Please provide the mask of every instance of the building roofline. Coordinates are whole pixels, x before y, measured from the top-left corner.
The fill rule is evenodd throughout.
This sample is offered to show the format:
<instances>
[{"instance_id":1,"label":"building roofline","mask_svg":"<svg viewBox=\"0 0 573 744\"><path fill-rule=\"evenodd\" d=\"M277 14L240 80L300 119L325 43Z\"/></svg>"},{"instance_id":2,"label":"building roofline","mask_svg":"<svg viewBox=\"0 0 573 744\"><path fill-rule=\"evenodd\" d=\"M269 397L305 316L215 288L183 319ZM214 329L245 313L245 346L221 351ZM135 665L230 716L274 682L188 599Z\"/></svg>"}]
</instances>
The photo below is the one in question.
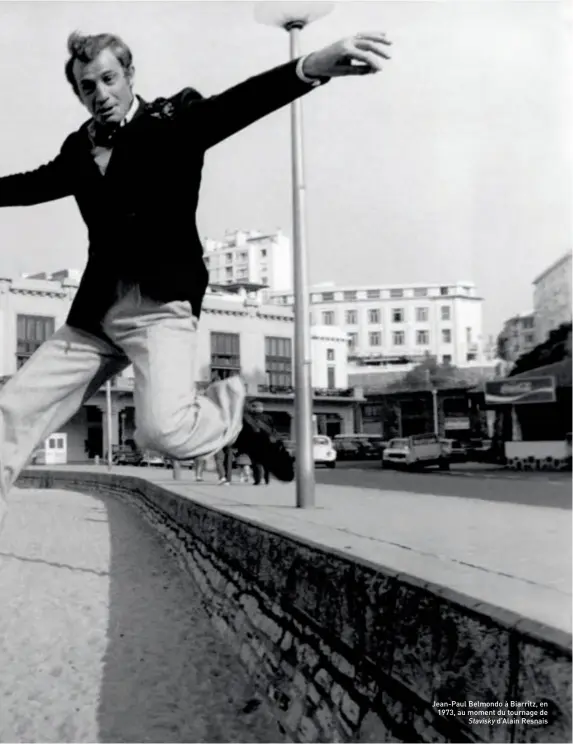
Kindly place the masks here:
<instances>
[{"instance_id":1,"label":"building roofline","mask_svg":"<svg viewBox=\"0 0 573 744\"><path fill-rule=\"evenodd\" d=\"M569 251L563 255L555 261L532 281L534 285L538 283L548 274L555 270L559 266L564 263L568 260L570 260L573 254L572 251Z\"/></svg>"},{"instance_id":2,"label":"building roofline","mask_svg":"<svg viewBox=\"0 0 573 744\"><path fill-rule=\"evenodd\" d=\"M476 287L475 282L462 280L461 281L437 282L398 283L379 285L342 285L334 283L320 283L314 284L309 287L310 292L332 291L336 292L351 291L385 290L396 289L436 288L446 286L461 286ZM281 295L290 293L285 290L273 290L273 294L277 294Z\"/></svg>"}]
</instances>

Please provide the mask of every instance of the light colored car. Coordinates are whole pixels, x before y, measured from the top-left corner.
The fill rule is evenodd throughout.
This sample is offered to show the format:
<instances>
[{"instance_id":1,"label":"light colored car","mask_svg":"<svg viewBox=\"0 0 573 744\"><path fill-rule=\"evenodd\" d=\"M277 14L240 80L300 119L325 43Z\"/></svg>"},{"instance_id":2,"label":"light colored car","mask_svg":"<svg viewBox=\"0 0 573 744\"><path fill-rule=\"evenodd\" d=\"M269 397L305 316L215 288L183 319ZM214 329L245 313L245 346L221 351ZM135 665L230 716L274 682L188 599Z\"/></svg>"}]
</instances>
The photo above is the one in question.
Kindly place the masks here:
<instances>
[{"instance_id":1,"label":"light colored car","mask_svg":"<svg viewBox=\"0 0 573 744\"><path fill-rule=\"evenodd\" d=\"M313 455L315 465L322 464L330 468L335 468L336 466L337 453L329 436L315 435L313 438Z\"/></svg>"},{"instance_id":2,"label":"light colored car","mask_svg":"<svg viewBox=\"0 0 573 744\"><path fill-rule=\"evenodd\" d=\"M450 466L450 453L448 449L448 445L432 434L416 435L405 438L395 438L389 441L388 446L384 449L381 463L382 467L400 466L410 468L425 467L431 465L437 465L442 469L447 470Z\"/></svg>"},{"instance_id":3,"label":"light colored car","mask_svg":"<svg viewBox=\"0 0 573 744\"><path fill-rule=\"evenodd\" d=\"M334 469L336 465L337 454L332 441L328 436L316 435L313 438L313 457L315 465L321 464ZM292 440L285 440L284 443L286 449L293 458L296 458L296 443Z\"/></svg>"},{"instance_id":4,"label":"light colored car","mask_svg":"<svg viewBox=\"0 0 573 744\"><path fill-rule=\"evenodd\" d=\"M140 465L144 467L165 467L166 463L165 458L159 454L151 451L146 451L143 455Z\"/></svg>"}]
</instances>

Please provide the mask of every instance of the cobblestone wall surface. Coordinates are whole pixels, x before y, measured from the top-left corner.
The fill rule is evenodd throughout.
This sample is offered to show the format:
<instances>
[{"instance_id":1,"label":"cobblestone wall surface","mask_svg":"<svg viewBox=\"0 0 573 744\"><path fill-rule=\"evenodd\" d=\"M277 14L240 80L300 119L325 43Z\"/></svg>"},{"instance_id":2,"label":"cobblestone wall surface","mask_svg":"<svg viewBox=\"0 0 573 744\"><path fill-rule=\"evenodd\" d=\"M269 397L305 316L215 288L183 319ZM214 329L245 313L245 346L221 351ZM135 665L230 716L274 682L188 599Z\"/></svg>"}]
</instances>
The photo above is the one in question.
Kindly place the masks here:
<instances>
[{"instance_id":1,"label":"cobblestone wall surface","mask_svg":"<svg viewBox=\"0 0 573 744\"><path fill-rule=\"evenodd\" d=\"M142 479L110 474L26 471L19 480L18 486L60 488L113 495L133 505L163 537L168 548L202 590L205 607L221 636L232 644L261 692L272 700L282 728L290 739L301 742L571 742L571 636L445 589L375 566L203 506Z\"/></svg>"}]
</instances>

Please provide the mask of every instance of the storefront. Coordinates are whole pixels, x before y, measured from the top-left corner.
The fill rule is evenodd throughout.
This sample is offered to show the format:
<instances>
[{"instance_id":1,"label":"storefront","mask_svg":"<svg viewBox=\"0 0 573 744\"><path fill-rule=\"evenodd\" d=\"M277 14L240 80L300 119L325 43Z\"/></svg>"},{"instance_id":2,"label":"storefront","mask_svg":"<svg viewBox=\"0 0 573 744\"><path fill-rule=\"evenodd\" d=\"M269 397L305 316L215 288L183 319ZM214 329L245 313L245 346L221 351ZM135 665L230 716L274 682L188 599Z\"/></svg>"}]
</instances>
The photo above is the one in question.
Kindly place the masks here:
<instances>
[{"instance_id":1,"label":"storefront","mask_svg":"<svg viewBox=\"0 0 573 744\"><path fill-rule=\"evenodd\" d=\"M484 400L486 407L496 412L498 421L497 429L503 442L503 454L509 468L521 470L563 470L571 467L572 400L571 395L571 358L560 362L503 379L485 383Z\"/></svg>"}]
</instances>

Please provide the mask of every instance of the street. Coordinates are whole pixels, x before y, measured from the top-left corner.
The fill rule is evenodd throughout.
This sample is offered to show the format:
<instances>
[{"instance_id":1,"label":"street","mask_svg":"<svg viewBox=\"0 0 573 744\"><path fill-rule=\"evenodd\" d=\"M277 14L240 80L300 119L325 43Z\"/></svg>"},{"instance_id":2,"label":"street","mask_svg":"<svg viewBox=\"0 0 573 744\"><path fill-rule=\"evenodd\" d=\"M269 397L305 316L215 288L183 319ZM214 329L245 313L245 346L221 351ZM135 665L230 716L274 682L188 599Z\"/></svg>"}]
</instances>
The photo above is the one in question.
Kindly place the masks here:
<instances>
[{"instance_id":1,"label":"street","mask_svg":"<svg viewBox=\"0 0 573 744\"><path fill-rule=\"evenodd\" d=\"M455 465L450 472L441 472L431 468L418 472L408 472L397 470L381 469L378 461L338 462L335 469L316 468L316 482L333 485L415 493L435 494L518 504L543 506L570 510L572 506L571 473L532 472L522 473L502 470L498 471L480 470L478 465L476 471L461 469L456 473Z\"/></svg>"}]
</instances>

